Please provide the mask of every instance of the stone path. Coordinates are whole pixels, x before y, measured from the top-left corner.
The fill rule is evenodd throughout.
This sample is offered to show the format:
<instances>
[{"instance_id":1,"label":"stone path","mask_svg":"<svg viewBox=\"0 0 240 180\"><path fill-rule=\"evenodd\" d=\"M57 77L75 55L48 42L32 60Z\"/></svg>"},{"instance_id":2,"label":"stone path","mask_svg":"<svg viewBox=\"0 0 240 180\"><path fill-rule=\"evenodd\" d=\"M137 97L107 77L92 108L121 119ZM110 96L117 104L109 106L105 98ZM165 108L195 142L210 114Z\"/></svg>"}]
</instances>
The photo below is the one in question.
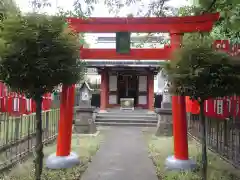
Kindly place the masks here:
<instances>
[{"instance_id":1,"label":"stone path","mask_svg":"<svg viewBox=\"0 0 240 180\"><path fill-rule=\"evenodd\" d=\"M109 132L107 132L105 142L101 146L99 150L90 163L88 168L82 176L81 180L156 180L158 179L155 172L155 168L150 158L148 157L147 146L140 128L128 127L113 127L109 129Z\"/></svg>"}]
</instances>

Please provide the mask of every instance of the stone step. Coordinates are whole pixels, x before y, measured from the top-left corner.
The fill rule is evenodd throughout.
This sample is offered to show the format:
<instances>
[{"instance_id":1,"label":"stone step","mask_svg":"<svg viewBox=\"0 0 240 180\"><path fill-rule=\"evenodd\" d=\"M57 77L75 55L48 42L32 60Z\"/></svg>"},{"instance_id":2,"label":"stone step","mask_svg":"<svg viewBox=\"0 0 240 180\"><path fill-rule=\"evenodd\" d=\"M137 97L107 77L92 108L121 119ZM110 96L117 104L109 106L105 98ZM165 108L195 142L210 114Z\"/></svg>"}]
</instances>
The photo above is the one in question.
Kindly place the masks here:
<instances>
[{"instance_id":1,"label":"stone step","mask_svg":"<svg viewBox=\"0 0 240 180\"><path fill-rule=\"evenodd\" d=\"M97 115L96 118L101 119L131 119L136 120L140 119L143 120L141 119L146 120L144 119L149 120L155 120L158 118L155 116L131 116L123 114L124 115L103 115L105 116L101 115Z\"/></svg>"},{"instance_id":2,"label":"stone step","mask_svg":"<svg viewBox=\"0 0 240 180\"><path fill-rule=\"evenodd\" d=\"M151 120L145 119L124 119L120 118L112 119L98 119L98 118L94 121L97 122L106 122L113 123L111 122L124 123L147 123L145 124L150 123L155 123L156 125L157 121L156 119Z\"/></svg>"},{"instance_id":3,"label":"stone step","mask_svg":"<svg viewBox=\"0 0 240 180\"><path fill-rule=\"evenodd\" d=\"M126 113L122 112L124 113L98 113L97 116L126 116L135 117L133 116L142 117L140 116L149 117L157 117L157 114L153 114L141 113Z\"/></svg>"},{"instance_id":4,"label":"stone step","mask_svg":"<svg viewBox=\"0 0 240 180\"><path fill-rule=\"evenodd\" d=\"M101 126L128 126L143 127L156 127L157 123L130 123L114 122L96 122L96 125Z\"/></svg>"},{"instance_id":5,"label":"stone step","mask_svg":"<svg viewBox=\"0 0 240 180\"><path fill-rule=\"evenodd\" d=\"M138 116L155 116L158 114L154 113L140 112L129 111L131 112L125 111L119 111L113 112L115 111L111 112L112 111L108 112L102 112L97 114L102 116L109 115L123 115Z\"/></svg>"}]
</instances>

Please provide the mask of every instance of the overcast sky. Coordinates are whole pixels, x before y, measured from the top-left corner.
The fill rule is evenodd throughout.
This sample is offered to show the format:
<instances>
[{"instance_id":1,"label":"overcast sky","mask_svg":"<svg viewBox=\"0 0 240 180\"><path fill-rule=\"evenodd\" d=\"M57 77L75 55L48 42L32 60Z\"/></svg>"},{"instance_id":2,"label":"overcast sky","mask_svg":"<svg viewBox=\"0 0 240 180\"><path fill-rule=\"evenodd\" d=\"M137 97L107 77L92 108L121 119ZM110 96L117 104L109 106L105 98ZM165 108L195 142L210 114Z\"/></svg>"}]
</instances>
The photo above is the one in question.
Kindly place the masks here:
<instances>
[{"instance_id":1,"label":"overcast sky","mask_svg":"<svg viewBox=\"0 0 240 180\"><path fill-rule=\"evenodd\" d=\"M74 0L49 0L50 4L51 2L51 7L45 9L46 12L51 13L51 14L56 12L57 11L57 7L60 7L64 9L65 10L70 10L73 8L73 4ZM97 4L93 13L92 16L97 17L101 16L104 17L110 17L114 15L109 13L107 8L104 5L103 0L100 0L103 2L98 4ZM22 11L26 12L31 11L32 8L31 7L29 3L29 0L15 0L18 5L21 9ZM168 4L174 7L179 7L184 5L188 5L192 0L170 0L170 1ZM121 12L120 11L120 16L123 16L137 10L136 5L132 5L132 6L127 8L123 8ZM146 5L153 0L144 0L144 5L146 2Z\"/></svg>"},{"instance_id":2,"label":"overcast sky","mask_svg":"<svg viewBox=\"0 0 240 180\"><path fill-rule=\"evenodd\" d=\"M57 12L58 8L62 8L64 10L72 10L73 8L73 4L74 0L49 0L50 4L51 2L51 7L44 8L44 12L48 13L49 14L53 14ZM94 17L112 17L115 15L110 13L109 12L108 8L104 5L103 0L100 0L103 2L96 5L95 4L94 10L91 16ZM135 4L134 5L124 8L123 7L118 15L123 17L130 13L135 15L139 7L139 5ZM15 0L20 9L24 12L27 12L32 11L32 7L30 5L29 0ZM171 0L168 4L174 7L180 7L182 6L191 4L191 0ZM90 47L96 47L96 37L100 35L101 34L88 34L86 38L87 38L87 41L90 45ZM146 5L153 0L143 0L144 4ZM107 36L112 36L112 34L108 33Z\"/></svg>"}]
</instances>

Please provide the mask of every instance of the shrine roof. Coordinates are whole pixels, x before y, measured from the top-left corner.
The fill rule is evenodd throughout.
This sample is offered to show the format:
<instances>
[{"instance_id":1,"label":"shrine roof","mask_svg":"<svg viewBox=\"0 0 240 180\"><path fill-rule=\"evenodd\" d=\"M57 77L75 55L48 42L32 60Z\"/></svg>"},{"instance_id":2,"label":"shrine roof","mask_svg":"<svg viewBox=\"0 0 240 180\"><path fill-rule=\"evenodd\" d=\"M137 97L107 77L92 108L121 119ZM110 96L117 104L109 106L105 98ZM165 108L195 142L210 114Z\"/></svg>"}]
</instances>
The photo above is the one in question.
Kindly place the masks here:
<instances>
[{"instance_id":1,"label":"shrine roof","mask_svg":"<svg viewBox=\"0 0 240 180\"><path fill-rule=\"evenodd\" d=\"M86 63L88 68L89 67L94 67L111 66L123 66L140 67L158 67L163 65L168 61L164 60L93 60L89 59L91 60L84 60Z\"/></svg>"}]
</instances>

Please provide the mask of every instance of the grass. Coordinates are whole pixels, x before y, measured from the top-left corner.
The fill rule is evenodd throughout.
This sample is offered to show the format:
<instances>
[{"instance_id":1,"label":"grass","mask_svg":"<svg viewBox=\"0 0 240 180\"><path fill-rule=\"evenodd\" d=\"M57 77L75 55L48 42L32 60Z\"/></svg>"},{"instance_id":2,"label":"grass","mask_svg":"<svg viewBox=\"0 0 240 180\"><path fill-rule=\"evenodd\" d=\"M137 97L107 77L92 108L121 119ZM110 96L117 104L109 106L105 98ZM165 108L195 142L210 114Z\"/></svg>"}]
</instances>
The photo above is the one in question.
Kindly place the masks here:
<instances>
[{"instance_id":1,"label":"grass","mask_svg":"<svg viewBox=\"0 0 240 180\"><path fill-rule=\"evenodd\" d=\"M191 172L181 172L167 171L164 166L165 160L168 156L173 154L173 137L157 137L152 135L152 133L144 131L144 133L146 138L148 142L148 147L150 155L156 167L156 171L158 176L160 180L201 180L200 168L201 152L201 145L194 140L189 140L189 153L192 158L197 161L198 167L195 171ZM240 180L240 172L232 166L223 160L216 154L209 151L208 154L208 163L209 161L208 170L208 180Z\"/></svg>"},{"instance_id":2,"label":"grass","mask_svg":"<svg viewBox=\"0 0 240 180\"><path fill-rule=\"evenodd\" d=\"M89 136L73 135L72 142L72 151L76 152L80 157L81 164L78 166L68 169L54 170L50 170L46 168L44 168L43 173L42 180L60 180L58 179L67 180L79 180L82 174L86 169L88 164L91 160L91 158L96 152L99 148L100 144L103 139L103 135L101 133L97 136ZM34 169L33 158L30 158L30 159L21 164L19 164L10 171L3 179L6 180L34 180ZM45 147L44 150L45 157L56 151L56 145L50 145L52 146Z\"/></svg>"}]
</instances>

